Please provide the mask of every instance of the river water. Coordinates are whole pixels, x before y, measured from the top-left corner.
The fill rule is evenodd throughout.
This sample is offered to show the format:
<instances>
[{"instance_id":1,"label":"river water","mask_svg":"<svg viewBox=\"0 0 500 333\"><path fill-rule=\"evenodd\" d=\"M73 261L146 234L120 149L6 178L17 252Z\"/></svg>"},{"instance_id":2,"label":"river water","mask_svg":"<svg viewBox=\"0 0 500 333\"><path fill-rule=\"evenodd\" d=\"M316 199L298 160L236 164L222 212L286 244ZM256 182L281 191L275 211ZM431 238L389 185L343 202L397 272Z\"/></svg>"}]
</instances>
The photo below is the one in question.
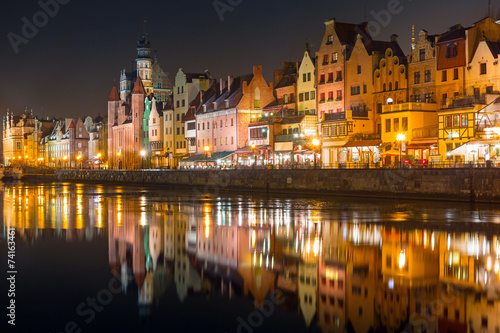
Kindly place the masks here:
<instances>
[{"instance_id":1,"label":"river water","mask_svg":"<svg viewBox=\"0 0 500 333\"><path fill-rule=\"evenodd\" d=\"M173 332L358 332L498 332L500 324L500 209L494 206L422 201L386 201L354 198L281 196L268 198L264 195L194 189L166 190L160 188L68 183L13 183L0 185L0 209L2 213L0 248L2 261L1 282L9 277L7 241L15 233L15 295L7 296L10 284L2 282L2 309L15 299L15 326L8 324L9 316L2 316L0 332Z\"/></svg>"}]
</instances>

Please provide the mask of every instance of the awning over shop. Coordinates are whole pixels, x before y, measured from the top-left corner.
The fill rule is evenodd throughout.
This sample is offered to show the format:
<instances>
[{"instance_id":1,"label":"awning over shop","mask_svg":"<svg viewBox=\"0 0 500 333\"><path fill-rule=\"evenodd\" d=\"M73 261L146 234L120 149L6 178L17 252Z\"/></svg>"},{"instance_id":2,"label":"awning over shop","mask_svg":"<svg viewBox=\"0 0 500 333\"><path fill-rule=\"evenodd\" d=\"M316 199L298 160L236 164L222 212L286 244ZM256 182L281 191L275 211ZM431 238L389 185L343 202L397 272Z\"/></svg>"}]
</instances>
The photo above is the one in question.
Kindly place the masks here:
<instances>
[{"instance_id":1,"label":"awning over shop","mask_svg":"<svg viewBox=\"0 0 500 333\"><path fill-rule=\"evenodd\" d=\"M467 153L467 144L464 144L460 146L447 153L453 156L462 155L466 155Z\"/></svg>"},{"instance_id":2,"label":"awning over shop","mask_svg":"<svg viewBox=\"0 0 500 333\"><path fill-rule=\"evenodd\" d=\"M380 140L372 140L368 141L355 141L346 143L343 147L365 147L378 146L383 142Z\"/></svg>"},{"instance_id":3,"label":"awning over shop","mask_svg":"<svg viewBox=\"0 0 500 333\"><path fill-rule=\"evenodd\" d=\"M217 152L209 154L201 153L203 154L196 154L180 161L180 163L193 162L216 162L219 160L224 159L234 154L235 153L231 151L227 151L225 152Z\"/></svg>"},{"instance_id":4,"label":"awning over shop","mask_svg":"<svg viewBox=\"0 0 500 333\"><path fill-rule=\"evenodd\" d=\"M474 145L495 145L500 144L500 141L497 139L474 139L456 148L449 152L448 153L453 156L457 156L462 155L464 156L469 153L475 153L478 151L474 151Z\"/></svg>"},{"instance_id":5,"label":"awning over shop","mask_svg":"<svg viewBox=\"0 0 500 333\"><path fill-rule=\"evenodd\" d=\"M437 147L437 141L419 141L421 142L412 141L407 145L407 149L428 149L432 148Z\"/></svg>"},{"instance_id":6,"label":"awning over shop","mask_svg":"<svg viewBox=\"0 0 500 333\"><path fill-rule=\"evenodd\" d=\"M498 139L473 139L466 143L468 145L478 144L479 145L493 145L500 144L500 140Z\"/></svg>"},{"instance_id":7,"label":"awning over shop","mask_svg":"<svg viewBox=\"0 0 500 333\"><path fill-rule=\"evenodd\" d=\"M384 156L400 156L400 152L396 150L390 150L388 151L383 152L379 155Z\"/></svg>"}]
</instances>

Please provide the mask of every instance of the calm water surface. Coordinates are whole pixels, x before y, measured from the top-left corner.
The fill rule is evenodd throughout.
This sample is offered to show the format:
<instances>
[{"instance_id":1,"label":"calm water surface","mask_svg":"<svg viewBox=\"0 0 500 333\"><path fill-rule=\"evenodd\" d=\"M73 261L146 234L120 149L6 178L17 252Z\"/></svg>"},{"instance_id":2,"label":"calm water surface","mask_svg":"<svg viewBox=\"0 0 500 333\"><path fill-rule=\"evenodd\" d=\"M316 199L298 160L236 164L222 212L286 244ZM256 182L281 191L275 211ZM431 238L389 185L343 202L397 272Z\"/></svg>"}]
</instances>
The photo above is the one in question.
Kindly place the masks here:
<instances>
[{"instance_id":1,"label":"calm water surface","mask_svg":"<svg viewBox=\"0 0 500 333\"><path fill-rule=\"evenodd\" d=\"M7 326L8 317L2 316L0 331L25 332L289 332L498 332L500 325L500 208L493 206L472 206L468 204L433 202L381 201L362 199L278 197L270 198L260 195L203 193L186 189L179 191L135 187L69 183L31 184L0 184L0 209L2 213L0 251L6 254L9 228L16 229L16 327ZM2 308L7 307L7 260L3 258L1 280Z\"/></svg>"}]
</instances>

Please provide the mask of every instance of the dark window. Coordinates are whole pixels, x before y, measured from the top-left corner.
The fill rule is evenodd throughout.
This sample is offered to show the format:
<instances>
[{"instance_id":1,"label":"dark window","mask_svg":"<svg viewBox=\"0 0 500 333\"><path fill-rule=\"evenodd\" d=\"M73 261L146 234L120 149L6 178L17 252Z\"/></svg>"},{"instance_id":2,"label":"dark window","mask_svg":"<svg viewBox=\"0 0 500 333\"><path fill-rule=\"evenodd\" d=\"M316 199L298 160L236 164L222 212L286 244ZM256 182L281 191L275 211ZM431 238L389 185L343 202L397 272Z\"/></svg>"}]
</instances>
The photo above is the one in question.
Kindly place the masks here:
<instances>
[{"instance_id":1,"label":"dark window","mask_svg":"<svg viewBox=\"0 0 500 333\"><path fill-rule=\"evenodd\" d=\"M307 76L305 72L303 75L303 82L306 82L307 78Z\"/></svg>"},{"instance_id":2,"label":"dark window","mask_svg":"<svg viewBox=\"0 0 500 333\"><path fill-rule=\"evenodd\" d=\"M431 71L429 70L425 70L425 82L430 82L431 80Z\"/></svg>"},{"instance_id":3,"label":"dark window","mask_svg":"<svg viewBox=\"0 0 500 333\"><path fill-rule=\"evenodd\" d=\"M487 68L486 63L481 63L480 66L480 74L483 75L487 74Z\"/></svg>"},{"instance_id":4,"label":"dark window","mask_svg":"<svg viewBox=\"0 0 500 333\"><path fill-rule=\"evenodd\" d=\"M342 80L342 71L337 71L337 79L335 80L340 81Z\"/></svg>"},{"instance_id":5,"label":"dark window","mask_svg":"<svg viewBox=\"0 0 500 333\"><path fill-rule=\"evenodd\" d=\"M420 84L420 72L415 72L414 75L414 84Z\"/></svg>"},{"instance_id":6,"label":"dark window","mask_svg":"<svg viewBox=\"0 0 500 333\"><path fill-rule=\"evenodd\" d=\"M420 61L424 61L425 59L425 49L421 49L419 50L420 56Z\"/></svg>"},{"instance_id":7,"label":"dark window","mask_svg":"<svg viewBox=\"0 0 500 333\"><path fill-rule=\"evenodd\" d=\"M481 327L483 328L487 328L488 326L488 318L486 317L482 317L481 320Z\"/></svg>"},{"instance_id":8,"label":"dark window","mask_svg":"<svg viewBox=\"0 0 500 333\"><path fill-rule=\"evenodd\" d=\"M493 86L487 86L486 89L486 93L488 94L492 94L493 92Z\"/></svg>"},{"instance_id":9,"label":"dark window","mask_svg":"<svg viewBox=\"0 0 500 333\"><path fill-rule=\"evenodd\" d=\"M447 70L443 70L442 73L442 82L448 81L447 80Z\"/></svg>"},{"instance_id":10,"label":"dark window","mask_svg":"<svg viewBox=\"0 0 500 333\"><path fill-rule=\"evenodd\" d=\"M367 92L367 86L365 83L363 86L363 93L366 94Z\"/></svg>"},{"instance_id":11,"label":"dark window","mask_svg":"<svg viewBox=\"0 0 500 333\"><path fill-rule=\"evenodd\" d=\"M453 79L455 80L458 80L459 76L459 70L460 69L456 68L454 70L454 75Z\"/></svg>"},{"instance_id":12,"label":"dark window","mask_svg":"<svg viewBox=\"0 0 500 333\"><path fill-rule=\"evenodd\" d=\"M446 58L455 58L457 55L457 49L456 44L449 44L447 47L446 54Z\"/></svg>"},{"instance_id":13,"label":"dark window","mask_svg":"<svg viewBox=\"0 0 500 333\"><path fill-rule=\"evenodd\" d=\"M357 68L357 73L360 74L361 74L361 65L358 65Z\"/></svg>"},{"instance_id":14,"label":"dark window","mask_svg":"<svg viewBox=\"0 0 500 333\"><path fill-rule=\"evenodd\" d=\"M355 87L351 87L351 95L359 95L360 93L360 86L353 86Z\"/></svg>"}]
</instances>

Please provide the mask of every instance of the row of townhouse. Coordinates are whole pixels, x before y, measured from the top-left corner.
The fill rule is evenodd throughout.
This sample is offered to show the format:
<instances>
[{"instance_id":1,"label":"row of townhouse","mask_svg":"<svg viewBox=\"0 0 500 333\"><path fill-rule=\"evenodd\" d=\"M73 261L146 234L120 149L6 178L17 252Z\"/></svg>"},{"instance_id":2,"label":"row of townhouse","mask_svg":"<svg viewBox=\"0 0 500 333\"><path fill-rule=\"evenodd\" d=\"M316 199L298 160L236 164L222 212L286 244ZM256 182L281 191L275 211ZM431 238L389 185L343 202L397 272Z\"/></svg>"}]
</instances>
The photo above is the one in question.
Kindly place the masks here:
<instances>
[{"instance_id":1,"label":"row of townhouse","mask_svg":"<svg viewBox=\"0 0 500 333\"><path fill-rule=\"evenodd\" d=\"M52 119L41 119L26 111L18 117L8 111L7 116L3 118L3 159L6 166L15 165L36 167L40 166L62 168L90 167L99 164L105 160L106 144L105 119L99 116L95 118L87 117L84 121L78 118Z\"/></svg>"},{"instance_id":2,"label":"row of townhouse","mask_svg":"<svg viewBox=\"0 0 500 333\"><path fill-rule=\"evenodd\" d=\"M424 29L419 32L408 56L404 56L394 35L389 42L376 41L371 38L365 25L353 25L330 20L325 22L326 30L317 57L318 120L321 124L320 135L322 139L322 164L331 166L354 162L373 163L380 162L389 163L398 159L400 154L411 160L428 160L438 164L448 160L465 162L474 161L487 161L499 157L496 123L499 90L498 61L500 34L500 24L488 17L468 27L457 25L438 35L429 35Z\"/></svg>"},{"instance_id":3,"label":"row of townhouse","mask_svg":"<svg viewBox=\"0 0 500 333\"><path fill-rule=\"evenodd\" d=\"M389 41L379 41L371 38L367 24L352 24L329 20L325 22L325 31L321 45L313 58L307 46L301 63L286 62L281 69L275 70L272 85L266 83L259 66L254 67L253 75L230 77L216 81L207 73L203 86L198 84L191 95L183 96L182 101L190 101L180 117L185 126L177 128L187 142L186 158L179 162L181 167L283 164L311 164L316 160L325 167L363 163L396 164L401 159L436 163L496 161L500 154L497 125L499 102L498 55L500 51L500 25L489 16L469 27L455 25L442 34L431 35L424 30L420 31L412 44L410 54L406 57L394 34ZM177 90L182 88L175 79L173 102L178 104Z\"/></svg>"},{"instance_id":4,"label":"row of townhouse","mask_svg":"<svg viewBox=\"0 0 500 333\"><path fill-rule=\"evenodd\" d=\"M173 85L155 57L151 55L151 47L147 34L143 34L137 45L136 69L121 71L119 86L112 89L108 102L107 118L98 130L86 128L87 133L76 133L76 140L88 137L89 143L66 144L74 125L70 120L51 124L60 134L41 135L48 130L41 125L25 125L31 130L18 129L17 118L9 115L4 123L4 152L6 165L15 158L35 160L43 158L57 167L65 164L61 158L67 156L68 166L72 165L72 154L82 155L91 163L104 163L107 168L136 169L147 165L155 168L209 166L313 164L317 162L327 168L356 163L396 163L400 158L441 163L445 161L463 162L496 160L499 155L497 117L499 88L498 57L500 50L500 24L488 17L468 27L457 25L440 34L430 36L424 29L419 32L408 56L402 51L394 34L389 41L374 41L366 24L353 24L327 20L321 44L314 57L307 46L301 62L285 62L281 68L274 71L272 83L264 80L262 66L255 66L250 74L215 80L209 72L191 73L179 68ZM34 146L44 147L41 156L35 159ZM28 123L36 120L24 119Z\"/></svg>"}]
</instances>

